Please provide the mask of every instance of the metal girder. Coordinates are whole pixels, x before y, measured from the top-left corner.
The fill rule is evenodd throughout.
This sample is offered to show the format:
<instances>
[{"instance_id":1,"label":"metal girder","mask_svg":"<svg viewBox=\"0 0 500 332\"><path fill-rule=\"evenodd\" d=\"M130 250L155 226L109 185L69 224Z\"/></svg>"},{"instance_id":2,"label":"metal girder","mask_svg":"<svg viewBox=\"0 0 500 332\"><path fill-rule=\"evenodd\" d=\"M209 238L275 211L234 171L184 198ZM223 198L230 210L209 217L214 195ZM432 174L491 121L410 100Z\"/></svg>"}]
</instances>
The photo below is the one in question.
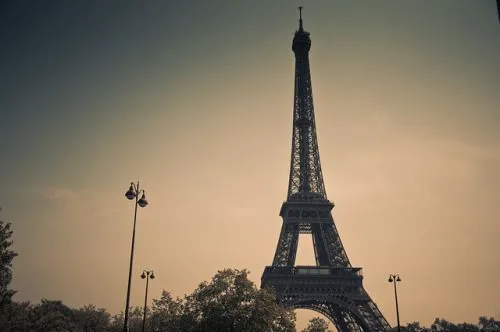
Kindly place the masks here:
<instances>
[{"instance_id":1,"label":"metal girder","mask_svg":"<svg viewBox=\"0 0 500 332\"><path fill-rule=\"evenodd\" d=\"M308 53L310 45L309 33L299 29L295 35L293 47L296 56L295 71L295 92L293 118L293 131L290 176L289 181L288 196L287 200L308 200L327 199L320 163L315 121Z\"/></svg>"}]
</instances>

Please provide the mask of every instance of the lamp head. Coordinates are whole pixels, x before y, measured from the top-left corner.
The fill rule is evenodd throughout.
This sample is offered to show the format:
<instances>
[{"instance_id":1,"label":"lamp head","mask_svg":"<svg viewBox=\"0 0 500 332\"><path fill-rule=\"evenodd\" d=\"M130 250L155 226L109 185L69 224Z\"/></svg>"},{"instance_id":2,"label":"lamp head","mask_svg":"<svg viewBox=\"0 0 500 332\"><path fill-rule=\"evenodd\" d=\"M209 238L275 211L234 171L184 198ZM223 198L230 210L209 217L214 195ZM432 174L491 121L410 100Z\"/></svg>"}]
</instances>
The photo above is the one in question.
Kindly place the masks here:
<instances>
[{"instance_id":1,"label":"lamp head","mask_svg":"<svg viewBox=\"0 0 500 332\"><path fill-rule=\"evenodd\" d=\"M145 196L145 193L143 192L141 197L138 202L139 206L144 207L146 207L148 204L148 202Z\"/></svg>"},{"instance_id":2,"label":"lamp head","mask_svg":"<svg viewBox=\"0 0 500 332\"><path fill-rule=\"evenodd\" d=\"M141 276L142 279L145 279L146 277L144 270Z\"/></svg>"},{"instance_id":3,"label":"lamp head","mask_svg":"<svg viewBox=\"0 0 500 332\"><path fill-rule=\"evenodd\" d=\"M388 282L393 282L393 279L391 275L388 280Z\"/></svg>"},{"instance_id":4,"label":"lamp head","mask_svg":"<svg viewBox=\"0 0 500 332\"><path fill-rule=\"evenodd\" d=\"M153 271L151 271L150 279L154 279L155 277Z\"/></svg>"},{"instance_id":5,"label":"lamp head","mask_svg":"<svg viewBox=\"0 0 500 332\"><path fill-rule=\"evenodd\" d=\"M397 282L400 282L401 280L399 276L399 274L396 279Z\"/></svg>"},{"instance_id":6,"label":"lamp head","mask_svg":"<svg viewBox=\"0 0 500 332\"><path fill-rule=\"evenodd\" d=\"M132 182L128 190L125 195L129 200L131 200L135 198L136 196L136 192L135 192L133 183Z\"/></svg>"}]
</instances>

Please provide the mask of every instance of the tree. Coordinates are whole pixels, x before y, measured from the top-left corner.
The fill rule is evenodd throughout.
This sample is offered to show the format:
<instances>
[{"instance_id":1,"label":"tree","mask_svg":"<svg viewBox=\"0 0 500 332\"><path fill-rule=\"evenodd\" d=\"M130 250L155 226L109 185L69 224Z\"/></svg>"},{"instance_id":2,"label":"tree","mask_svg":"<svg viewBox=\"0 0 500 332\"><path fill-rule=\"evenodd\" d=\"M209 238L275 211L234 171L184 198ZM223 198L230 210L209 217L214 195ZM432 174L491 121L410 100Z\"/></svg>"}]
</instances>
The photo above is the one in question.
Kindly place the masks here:
<instances>
[{"instance_id":1,"label":"tree","mask_svg":"<svg viewBox=\"0 0 500 332\"><path fill-rule=\"evenodd\" d=\"M433 332L441 332L439 331L448 332L480 332L481 330L480 326L468 323L455 324L444 319L436 318L430 329Z\"/></svg>"},{"instance_id":2,"label":"tree","mask_svg":"<svg viewBox=\"0 0 500 332\"><path fill-rule=\"evenodd\" d=\"M109 328L108 330L112 332L122 332L123 330L124 317L124 313L122 312L118 313L120 314L116 314L111 317L110 322Z\"/></svg>"},{"instance_id":3,"label":"tree","mask_svg":"<svg viewBox=\"0 0 500 332\"><path fill-rule=\"evenodd\" d=\"M143 307L129 307L129 317L128 328L130 332L138 332L142 331ZM109 328L105 331L116 332L123 332L124 317L124 313L120 311L120 313L113 316L110 321ZM148 330L150 329L145 329Z\"/></svg>"},{"instance_id":4,"label":"tree","mask_svg":"<svg viewBox=\"0 0 500 332\"><path fill-rule=\"evenodd\" d=\"M500 332L500 321L497 321L493 318L488 318L483 316L479 318L479 324L463 323L456 324L441 318L436 318L430 328L425 327L421 326L419 322L409 323L406 327L402 326L400 331L407 332ZM397 331L397 328L391 328L389 332Z\"/></svg>"},{"instance_id":5,"label":"tree","mask_svg":"<svg viewBox=\"0 0 500 332\"><path fill-rule=\"evenodd\" d=\"M500 332L500 321L496 321L493 317L488 318L484 316L480 316L482 317L479 317L479 326L481 330L481 331L488 332Z\"/></svg>"},{"instance_id":6,"label":"tree","mask_svg":"<svg viewBox=\"0 0 500 332\"><path fill-rule=\"evenodd\" d=\"M42 299L40 304L34 306L32 310L33 330L38 332L51 331L77 331L77 324L75 319L75 315L73 310L65 305L60 301L55 301L44 299Z\"/></svg>"},{"instance_id":7,"label":"tree","mask_svg":"<svg viewBox=\"0 0 500 332\"><path fill-rule=\"evenodd\" d=\"M169 292L163 290L160 299L153 299L152 312L150 319L151 331L158 331L164 330L173 331L187 331L194 326L195 326L196 322L193 316L188 312L185 299L178 298L174 299Z\"/></svg>"},{"instance_id":8,"label":"tree","mask_svg":"<svg viewBox=\"0 0 500 332\"><path fill-rule=\"evenodd\" d=\"M102 331L107 330L110 324L110 314L104 309L97 309L95 305L90 304L88 305L84 305L82 308L74 310L74 318L79 330L85 332L89 332Z\"/></svg>"},{"instance_id":9,"label":"tree","mask_svg":"<svg viewBox=\"0 0 500 332\"><path fill-rule=\"evenodd\" d=\"M4 308L2 315L0 315L0 331L8 332L15 331L34 331L33 325L32 310L32 305L28 302L22 302L20 303L12 302L7 305Z\"/></svg>"},{"instance_id":10,"label":"tree","mask_svg":"<svg viewBox=\"0 0 500 332\"><path fill-rule=\"evenodd\" d=\"M418 322L411 322L413 323L408 323L407 328L403 327L404 330L408 332L430 332L430 330L428 328L420 326L420 323Z\"/></svg>"},{"instance_id":11,"label":"tree","mask_svg":"<svg viewBox=\"0 0 500 332\"><path fill-rule=\"evenodd\" d=\"M330 332L328 322L323 319L319 317L315 317L310 320L308 325L306 328L301 331L303 332Z\"/></svg>"},{"instance_id":12,"label":"tree","mask_svg":"<svg viewBox=\"0 0 500 332\"><path fill-rule=\"evenodd\" d=\"M10 239L13 233L13 232L10 228L11 224L0 221L0 314L3 307L10 303L12 297L16 292L7 288L11 282L12 278L12 261L18 254L10 249L12 242Z\"/></svg>"},{"instance_id":13,"label":"tree","mask_svg":"<svg viewBox=\"0 0 500 332\"><path fill-rule=\"evenodd\" d=\"M138 332L142 331L143 310L143 308L141 307L135 306L137 307L131 307L129 311L129 320L128 324L129 330L131 332ZM123 325L123 319L121 322L122 322Z\"/></svg>"},{"instance_id":14,"label":"tree","mask_svg":"<svg viewBox=\"0 0 500 332\"><path fill-rule=\"evenodd\" d=\"M246 270L226 269L216 273L210 282L203 282L190 294L181 299L173 299L169 293L164 291L160 299L153 300L153 304L151 320L151 331L190 331L194 332L203 331L272 331L280 332L295 331L295 314L290 310L285 309L278 305L274 296L266 290L259 289L248 279Z\"/></svg>"}]
</instances>

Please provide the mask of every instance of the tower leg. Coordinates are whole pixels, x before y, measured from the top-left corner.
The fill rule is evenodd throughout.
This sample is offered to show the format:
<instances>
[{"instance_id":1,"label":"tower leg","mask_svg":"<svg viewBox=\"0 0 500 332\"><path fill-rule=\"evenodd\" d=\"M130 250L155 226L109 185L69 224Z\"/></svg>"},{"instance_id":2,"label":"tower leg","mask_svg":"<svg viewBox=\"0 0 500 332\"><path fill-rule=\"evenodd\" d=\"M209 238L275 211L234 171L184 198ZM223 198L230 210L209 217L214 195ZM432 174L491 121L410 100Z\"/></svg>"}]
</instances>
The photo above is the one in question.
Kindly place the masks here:
<instances>
[{"instance_id":1,"label":"tower leg","mask_svg":"<svg viewBox=\"0 0 500 332\"><path fill-rule=\"evenodd\" d=\"M275 255L273 262L273 266L294 266L295 264L297 250L299 237L299 224L283 223Z\"/></svg>"}]
</instances>

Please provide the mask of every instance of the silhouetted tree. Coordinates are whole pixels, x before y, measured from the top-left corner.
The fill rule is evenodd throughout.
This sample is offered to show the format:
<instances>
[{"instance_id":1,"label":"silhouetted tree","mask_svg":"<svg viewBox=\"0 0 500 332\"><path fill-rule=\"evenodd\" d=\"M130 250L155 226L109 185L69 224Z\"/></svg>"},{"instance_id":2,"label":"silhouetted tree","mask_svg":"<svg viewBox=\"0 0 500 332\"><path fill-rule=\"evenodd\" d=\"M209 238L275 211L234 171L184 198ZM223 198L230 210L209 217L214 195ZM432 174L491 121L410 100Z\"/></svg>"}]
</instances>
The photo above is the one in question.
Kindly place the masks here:
<instances>
[{"instance_id":1,"label":"silhouetted tree","mask_svg":"<svg viewBox=\"0 0 500 332\"><path fill-rule=\"evenodd\" d=\"M40 304L33 306L32 312L33 326L33 331L39 332L52 331L73 331L77 330L77 324L75 318L74 311L65 305L60 301L55 301L44 299L42 299Z\"/></svg>"},{"instance_id":2,"label":"silhouetted tree","mask_svg":"<svg viewBox=\"0 0 500 332\"><path fill-rule=\"evenodd\" d=\"M480 328L482 332L500 332L500 321L496 321L493 317L488 318L484 316L480 316L482 317L479 317L479 328Z\"/></svg>"},{"instance_id":3,"label":"silhouetted tree","mask_svg":"<svg viewBox=\"0 0 500 332\"><path fill-rule=\"evenodd\" d=\"M479 324L463 323L456 324L444 319L440 318L436 318L432 325L429 328L421 326L419 322L415 322L409 323L406 327L401 325L401 331L404 332L500 332L500 321L497 321L493 318L488 318L483 316L479 318ZM389 332L394 332L398 329L394 327L389 330Z\"/></svg>"},{"instance_id":4,"label":"silhouetted tree","mask_svg":"<svg viewBox=\"0 0 500 332\"><path fill-rule=\"evenodd\" d=\"M74 314L75 322L78 327L78 331L87 332L107 331L110 326L110 320L111 316L106 310L101 308L97 309L95 305L90 304L88 305L84 305L82 308L74 310Z\"/></svg>"},{"instance_id":5,"label":"silhouetted tree","mask_svg":"<svg viewBox=\"0 0 500 332\"><path fill-rule=\"evenodd\" d=\"M244 270L226 269L215 274L211 281L201 283L193 293L186 296L182 299L178 298L174 300L169 293L164 291L160 299L153 301L151 324L152 331L235 331L295 331L295 314L290 310L286 310L278 305L274 296L266 290L259 289L247 277L248 272Z\"/></svg>"},{"instance_id":6,"label":"silhouetted tree","mask_svg":"<svg viewBox=\"0 0 500 332\"><path fill-rule=\"evenodd\" d=\"M11 224L0 221L0 314L3 307L10 303L12 297L16 292L7 288L11 282L12 278L12 261L18 254L10 249L12 242L10 239L13 233L13 232L10 228Z\"/></svg>"},{"instance_id":7,"label":"silhouetted tree","mask_svg":"<svg viewBox=\"0 0 500 332\"><path fill-rule=\"evenodd\" d=\"M430 332L430 329L425 327L420 326L420 323L418 322L411 322L413 323L409 323L406 327L403 327L403 330L409 332Z\"/></svg>"},{"instance_id":8,"label":"silhouetted tree","mask_svg":"<svg viewBox=\"0 0 500 332\"><path fill-rule=\"evenodd\" d=\"M124 316L123 312L118 313L120 314L116 314L111 317L109 324L109 329L107 329L111 332L122 332L123 330Z\"/></svg>"},{"instance_id":9,"label":"silhouetted tree","mask_svg":"<svg viewBox=\"0 0 500 332\"><path fill-rule=\"evenodd\" d=\"M328 322L323 319L319 317L314 317L309 321L308 325L304 330L303 328L302 332L329 332L333 330L329 330L329 326Z\"/></svg>"},{"instance_id":10,"label":"silhouetted tree","mask_svg":"<svg viewBox=\"0 0 500 332\"><path fill-rule=\"evenodd\" d=\"M0 317L0 331L8 332L19 331L35 331L32 312L32 305L28 302L22 302L20 303L12 302L4 307L3 313Z\"/></svg>"},{"instance_id":11,"label":"silhouetted tree","mask_svg":"<svg viewBox=\"0 0 500 332\"><path fill-rule=\"evenodd\" d=\"M128 327L130 332L138 332L142 331L143 307L130 307L129 312L129 322ZM105 331L116 332L123 332L124 317L124 313L120 312L119 314L112 316L110 321L109 328Z\"/></svg>"},{"instance_id":12,"label":"silhouetted tree","mask_svg":"<svg viewBox=\"0 0 500 332\"><path fill-rule=\"evenodd\" d=\"M160 331L163 329L171 331L187 331L195 325L196 321L187 308L186 302L182 299L178 297L175 300L168 291L163 290L159 299L153 299L153 303L151 311L152 313L149 320L152 331Z\"/></svg>"}]
</instances>

